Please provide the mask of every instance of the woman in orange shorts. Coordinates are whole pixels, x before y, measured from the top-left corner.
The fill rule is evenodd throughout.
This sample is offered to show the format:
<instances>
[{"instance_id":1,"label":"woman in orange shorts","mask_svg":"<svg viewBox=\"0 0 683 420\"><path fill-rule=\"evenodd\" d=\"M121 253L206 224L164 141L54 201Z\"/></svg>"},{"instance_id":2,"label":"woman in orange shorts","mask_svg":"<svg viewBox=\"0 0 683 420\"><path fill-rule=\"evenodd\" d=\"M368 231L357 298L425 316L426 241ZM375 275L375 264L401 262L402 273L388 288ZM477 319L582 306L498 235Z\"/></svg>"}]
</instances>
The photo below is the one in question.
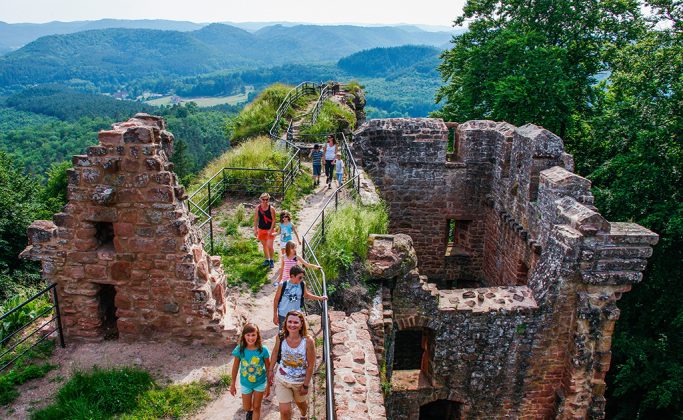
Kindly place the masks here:
<instances>
[{"instance_id":1,"label":"woman in orange shorts","mask_svg":"<svg viewBox=\"0 0 683 420\"><path fill-rule=\"evenodd\" d=\"M262 244L265 257L263 264L264 267L268 266L272 269L274 266L274 260L273 262L274 251L275 225L276 212L274 207L269 204L270 196L268 193L263 193L260 197L260 204L256 207L254 217L254 234Z\"/></svg>"}]
</instances>

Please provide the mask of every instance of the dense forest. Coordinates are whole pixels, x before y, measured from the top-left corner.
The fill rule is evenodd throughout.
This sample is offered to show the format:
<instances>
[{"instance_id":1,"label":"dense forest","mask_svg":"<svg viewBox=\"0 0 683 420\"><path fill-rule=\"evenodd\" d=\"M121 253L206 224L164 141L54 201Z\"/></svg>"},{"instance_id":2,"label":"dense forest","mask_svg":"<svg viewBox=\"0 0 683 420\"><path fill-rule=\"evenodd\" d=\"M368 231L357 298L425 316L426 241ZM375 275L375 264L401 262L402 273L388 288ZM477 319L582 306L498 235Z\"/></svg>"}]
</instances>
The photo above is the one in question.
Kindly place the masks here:
<instances>
[{"instance_id":1,"label":"dense forest","mask_svg":"<svg viewBox=\"0 0 683 420\"><path fill-rule=\"evenodd\" d=\"M621 316L613 336L612 365L608 375L607 402L608 417L618 419L682 418L683 405L683 298L683 172L683 9L679 0L657 0L634 2L593 2L562 0L549 9L544 1L507 0L486 2L468 1L456 24L469 22L470 31L454 40L452 48L444 54L440 69L445 83L437 95L444 105L436 115L456 122L482 118L507 121L516 125L533 122L562 136L569 151L574 154L578 172L592 181L597 207L608 220L637 222L662 236L648 264L644 279L620 300ZM597 74L610 75L599 84Z\"/></svg>"},{"instance_id":2,"label":"dense forest","mask_svg":"<svg viewBox=\"0 0 683 420\"><path fill-rule=\"evenodd\" d=\"M44 181L48 169L54 164L71 159L71 155L83 153L86 147L97 142L97 131L109 128L113 122L124 120L139 112L155 113L164 116L176 139L176 147L182 148L178 159L182 158L184 163L179 174L182 178L203 168L209 160L219 155L230 146L224 128L226 120L237 113L241 107L223 105L219 109L199 108L192 103L180 106L157 108L138 102L122 101L106 96L79 92L59 86L48 86L29 89L7 98L5 105L0 107L0 149L10 154L15 164Z\"/></svg>"},{"instance_id":3,"label":"dense forest","mask_svg":"<svg viewBox=\"0 0 683 420\"><path fill-rule=\"evenodd\" d=\"M389 75L412 67L417 63L428 61L428 68L432 71L436 71L436 65L439 65L438 57L441 51L433 47L421 46L408 45L392 48L377 48L363 51L350 55L339 60L337 64L341 69L355 75L374 77Z\"/></svg>"},{"instance_id":4,"label":"dense forest","mask_svg":"<svg viewBox=\"0 0 683 420\"><path fill-rule=\"evenodd\" d=\"M136 79L188 76L227 69L235 70L265 66L292 64L330 63L359 50L382 46L395 46L411 44L445 45L452 35L446 32L429 32L392 27L329 26L299 25L290 27L278 25L263 28L253 33L226 24L211 24L194 31L170 31L116 28L84 31L71 34L44 36L17 50L0 57L0 89L13 90L37 83L67 82L85 80L106 91L114 91L127 82Z\"/></svg>"}]
</instances>

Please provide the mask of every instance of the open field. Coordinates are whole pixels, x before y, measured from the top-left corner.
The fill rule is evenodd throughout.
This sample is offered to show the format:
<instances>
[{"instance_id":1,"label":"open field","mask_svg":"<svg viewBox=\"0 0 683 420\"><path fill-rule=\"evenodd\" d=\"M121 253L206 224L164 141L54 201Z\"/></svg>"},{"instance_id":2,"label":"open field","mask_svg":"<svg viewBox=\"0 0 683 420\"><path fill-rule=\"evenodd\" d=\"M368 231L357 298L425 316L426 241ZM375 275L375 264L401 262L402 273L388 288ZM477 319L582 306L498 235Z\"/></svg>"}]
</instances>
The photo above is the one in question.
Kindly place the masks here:
<instances>
[{"instance_id":1,"label":"open field","mask_svg":"<svg viewBox=\"0 0 683 420\"><path fill-rule=\"evenodd\" d=\"M181 103L194 102L201 107L209 107L224 104L235 105L239 103L246 102L247 100L248 93L242 93L236 95L216 97L200 97L188 98L178 97ZM155 106L167 105L171 105L173 96L171 95L147 101L145 103Z\"/></svg>"}]
</instances>

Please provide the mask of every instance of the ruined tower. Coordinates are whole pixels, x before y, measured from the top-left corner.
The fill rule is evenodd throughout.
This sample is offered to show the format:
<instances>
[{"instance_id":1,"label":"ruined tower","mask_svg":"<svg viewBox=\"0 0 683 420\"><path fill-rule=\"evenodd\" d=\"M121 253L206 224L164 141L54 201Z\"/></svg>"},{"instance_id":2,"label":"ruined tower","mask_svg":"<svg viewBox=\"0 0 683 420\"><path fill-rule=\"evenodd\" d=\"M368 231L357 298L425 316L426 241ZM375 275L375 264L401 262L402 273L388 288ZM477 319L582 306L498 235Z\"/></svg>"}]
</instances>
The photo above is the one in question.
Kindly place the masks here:
<instances>
[{"instance_id":1,"label":"ruined tower","mask_svg":"<svg viewBox=\"0 0 683 420\"><path fill-rule=\"evenodd\" d=\"M531 124L520 127L489 121L470 121L460 125L427 118L371 120L356 132L354 150L390 208L390 233L406 235L374 237L368 261L376 281L382 281L384 297L378 331L384 342L385 358L392 388L387 404L389 419L417 419L439 413L440 418L604 418L604 379L610 363L611 336L620 313L615 302L639 280L659 236L637 224L608 222L594 207L589 181L573 173L573 161L557 135ZM417 253L417 264L397 263L400 270L386 270L387 262L404 260L413 252ZM448 151L448 126L453 129L453 151ZM408 241L415 251L405 251Z\"/></svg>"},{"instance_id":2,"label":"ruined tower","mask_svg":"<svg viewBox=\"0 0 683 420\"><path fill-rule=\"evenodd\" d=\"M173 135L167 131L163 118L138 113L126 122L114 124L111 130L99 132L99 145L89 147L86 155L73 156L73 169L68 170L68 205L50 221L36 220L28 229L29 245L20 256L41 261L44 279L56 283L66 339L97 340L119 337L128 341L167 338L193 343L225 344L226 340L234 341L241 319L231 298L227 293L220 257L211 257L204 251L201 239L191 224L192 216L183 204L186 197L173 172L169 157L173 149Z\"/></svg>"}]
</instances>

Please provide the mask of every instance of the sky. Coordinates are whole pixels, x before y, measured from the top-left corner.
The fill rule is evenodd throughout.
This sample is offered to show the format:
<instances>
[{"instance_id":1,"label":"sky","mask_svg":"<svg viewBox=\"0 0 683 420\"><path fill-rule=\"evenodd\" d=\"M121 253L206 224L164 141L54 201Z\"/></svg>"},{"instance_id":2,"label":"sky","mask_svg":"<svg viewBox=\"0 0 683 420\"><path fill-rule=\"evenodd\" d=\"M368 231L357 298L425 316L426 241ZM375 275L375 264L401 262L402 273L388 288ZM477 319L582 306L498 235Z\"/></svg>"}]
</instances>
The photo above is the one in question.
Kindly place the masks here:
<instances>
[{"instance_id":1,"label":"sky","mask_svg":"<svg viewBox=\"0 0 683 420\"><path fill-rule=\"evenodd\" d=\"M24 0L0 0L0 20L9 23L29 22L40 23L58 20L62 21L95 20L104 18L125 19L162 19L198 22L270 22L279 21L324 24L355 23L366 24L395 24L402 23L452 26L452 22L462 9L466 0L420 0L414 1L382 0L340 0L336 1L304 0L289 1L279 0Z\"/></svg>"}]
</instances>

